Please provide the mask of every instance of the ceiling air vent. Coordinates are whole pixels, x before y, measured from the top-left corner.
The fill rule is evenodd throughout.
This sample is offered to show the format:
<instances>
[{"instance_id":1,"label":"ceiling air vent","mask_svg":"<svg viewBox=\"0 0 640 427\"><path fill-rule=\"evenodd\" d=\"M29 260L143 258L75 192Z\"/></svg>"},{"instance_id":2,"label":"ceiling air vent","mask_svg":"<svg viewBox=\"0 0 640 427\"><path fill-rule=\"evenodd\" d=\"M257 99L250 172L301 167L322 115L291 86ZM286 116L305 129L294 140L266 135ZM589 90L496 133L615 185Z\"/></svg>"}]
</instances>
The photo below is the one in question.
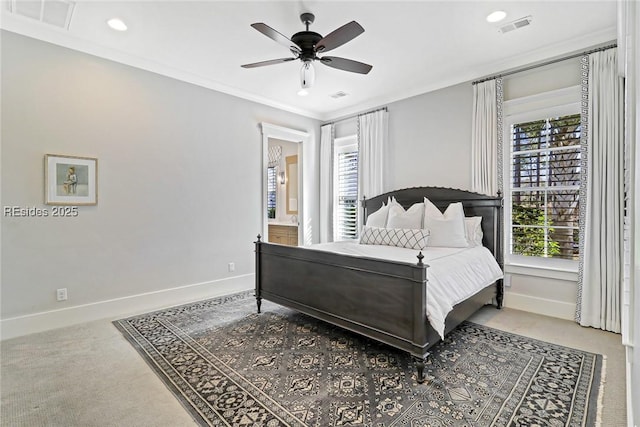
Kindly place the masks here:
<instances>
[{"instance_id":1,"label":"ceiling air vent","mask_svg":"<svg viewBox=\"0 0 640 427\"><path fill-rule=\"evenodd\" d=\"M68 30L75 5L75 1L65 0L38 0L34 1L12 0L7 2L9 12L31 19L58 27L63 29Z\"/></svg>"},{"instance_id":2,"label":"ceiling air vent","mask_svg":"<svg viewBox=\"0 0 640 427\"><path fill-rule=\"evenodd\" d=\"M335 93L330 95L329 96L335 99L338 99L344 97L348 95L347 93L342 91L339 91Z\"/></svg>"},{"instance_id":3,"label":"ceiling air vent","mask_svg":"<svg viewBox=\"0 0 640 427\"><path fill-rule=\"evenodd\" d=\"M530 25L532 21L532 16L528 16L505 24L499 27L499 31L504 34L505 33Z\"/></svg>"}]
</instances>

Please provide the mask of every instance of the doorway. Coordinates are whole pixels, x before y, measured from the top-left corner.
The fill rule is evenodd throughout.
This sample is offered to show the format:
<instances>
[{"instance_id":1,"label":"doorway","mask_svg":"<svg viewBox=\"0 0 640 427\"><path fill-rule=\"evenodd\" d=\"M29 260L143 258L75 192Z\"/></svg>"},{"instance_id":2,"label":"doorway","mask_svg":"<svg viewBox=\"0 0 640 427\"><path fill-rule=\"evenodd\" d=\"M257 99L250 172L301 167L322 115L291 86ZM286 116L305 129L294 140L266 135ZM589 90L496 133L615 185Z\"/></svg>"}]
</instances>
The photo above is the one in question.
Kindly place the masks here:
<instances>
[{"instance_id":1,"label":"doorway","mask_svg":"<svg viewBox=\"0 0 640 427\"><path fill-rule=\"evenodd\" d=\"M305 240L305 226L307 222L304 210L304 171L303 165L305 142L309 141L309 133L262 122L261 127L262 131L263 157L262 180L263 185L262 198L262 231L263 241L274 241L278 243L301 245ZM270 146L277 146L280 140L280 157L276 163L269 155ZM286 236L280 234L283 230L289 231ZM285 151L281 148L286 144L289 148ZM294 225L297 229L295 236L293 233ZM270 236L269 228L275 232Z\"/></svg>"}]
</instances>

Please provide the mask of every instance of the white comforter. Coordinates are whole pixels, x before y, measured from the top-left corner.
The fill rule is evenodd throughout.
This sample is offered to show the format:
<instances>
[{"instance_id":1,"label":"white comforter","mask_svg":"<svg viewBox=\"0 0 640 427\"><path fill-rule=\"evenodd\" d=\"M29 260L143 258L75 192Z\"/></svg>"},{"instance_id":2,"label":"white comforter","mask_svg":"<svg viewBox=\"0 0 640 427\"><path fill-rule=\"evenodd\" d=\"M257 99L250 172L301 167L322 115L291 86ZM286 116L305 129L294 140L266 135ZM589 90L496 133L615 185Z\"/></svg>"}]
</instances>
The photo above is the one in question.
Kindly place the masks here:
<instances>
[{"instance_id":1,"label":"white comforter","mask_svg":"<svg viewBox=\"0 0 640 427\"><path fill-rule=\"evenodd\" d=\"M427 315L429 323L444 339L445 318L455 305L475 294L503 277L503 273L492 254L487 248L479 246L471 248L452 248L430 247L422 251L424 257L423 262L430 266L427 270ZM390 260L415 264L417 259L418 250L390 246L372 245L364 245L352 242L334 242L310 245L309 248L351 255Z\"/></svg>"}]
</instances>

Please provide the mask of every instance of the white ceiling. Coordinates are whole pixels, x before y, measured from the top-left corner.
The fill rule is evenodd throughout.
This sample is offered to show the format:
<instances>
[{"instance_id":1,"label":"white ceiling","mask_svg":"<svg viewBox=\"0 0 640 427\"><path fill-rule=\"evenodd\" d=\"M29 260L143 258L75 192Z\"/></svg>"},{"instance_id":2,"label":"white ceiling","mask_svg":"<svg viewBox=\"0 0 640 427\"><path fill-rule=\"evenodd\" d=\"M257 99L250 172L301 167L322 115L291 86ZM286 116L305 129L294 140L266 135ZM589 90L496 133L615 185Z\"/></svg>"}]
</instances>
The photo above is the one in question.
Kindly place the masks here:
<instances>
[{"instance_id":1,"label":"white ceiling","mask_svg":"<svg viewBox=\"0 0 640 427\"><path fill-rule=\"evenodd\" d=\"M8 30L68 47L323 120L333 119L404 98L583 49L616 39L616 1L253 1L76 1L68 30L10 13L12 2L2 1L0 26ZM298 96L300 62L296 61L260 68L244 69L239 65L289 56L287 49L250 27L252 23L261 21L288 37L304 28L298 17L303 12L313 12L317 18L309 30L325 35L351 20L357 20L366 32L329 54L372 64L373 70L367 75L344 72L316 63L316 82L307 97ZM533 20L530 26L504 34L498 31L498 25L485 22L486 15L497 9L505 10L509 16L500 24L531 15ZM122 33L111 30L105 23L111 17L119 17L127 23L129 31ZM339 91L347 92L348 96L336 99L329 96Z\"/></svg>"}]
</instances>

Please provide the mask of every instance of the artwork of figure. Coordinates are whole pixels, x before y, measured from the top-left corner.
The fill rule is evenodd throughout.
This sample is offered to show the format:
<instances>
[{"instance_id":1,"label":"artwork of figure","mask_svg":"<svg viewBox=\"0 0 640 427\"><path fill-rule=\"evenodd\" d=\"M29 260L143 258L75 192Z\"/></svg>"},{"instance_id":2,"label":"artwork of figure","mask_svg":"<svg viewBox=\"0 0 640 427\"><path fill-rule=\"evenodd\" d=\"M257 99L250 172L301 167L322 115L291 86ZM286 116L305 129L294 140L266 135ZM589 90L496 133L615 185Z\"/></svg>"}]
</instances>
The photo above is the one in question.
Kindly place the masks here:
<instances>
[{"instance_id":1,"label":"artwork of figure","mask_svg":"<svg viewBox=\"0 0 640 427\"><path fill-rule=\"evenodd\" d=\"M58 205L93 205L97 204L97 158L45 154L45 204Z\"/></svg>"},{"instance_id":2,"label":"artwork of figure","mask_svg":"<svg viewBox=\"0 0 640 427\"><path fill-rule=\"evenodd\" d=\"M77 178L74 167L69 167L67 173L65 181L63 183L63 187L66 194L75 194L77 186Z\"/></svg>"},{"instance_id":3,"label":"artwork of figure","mask_svg":"<svg viewBox=\"0 0 640 427\"><path fill-rule=\"evenodd\" d=\"M88 177L89 173L88 166L74 163L58 163L56 166L56 191L57 195L65 198L82 197L87 196L88 192Z\"/></svg>"}]
</instances>

